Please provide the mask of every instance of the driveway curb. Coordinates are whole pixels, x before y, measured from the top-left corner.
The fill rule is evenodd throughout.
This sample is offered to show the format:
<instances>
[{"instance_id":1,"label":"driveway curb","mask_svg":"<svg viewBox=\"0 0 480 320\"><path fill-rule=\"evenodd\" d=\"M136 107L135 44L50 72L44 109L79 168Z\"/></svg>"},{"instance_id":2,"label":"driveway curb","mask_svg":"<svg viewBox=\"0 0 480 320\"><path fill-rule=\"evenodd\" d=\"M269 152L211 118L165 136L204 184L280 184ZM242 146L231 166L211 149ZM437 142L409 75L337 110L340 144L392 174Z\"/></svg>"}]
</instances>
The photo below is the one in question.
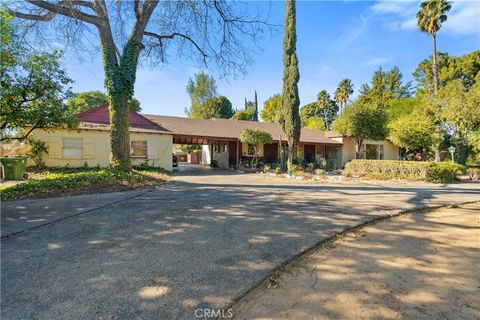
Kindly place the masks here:
<instances>
[{"instance_id":1,"label":"driveway curb","mask_svg":"<svg viewBox=\"0 0 480 320\"><path fill-rule=\"evenodd\" d=\"M279 272L288 265L300 258L307 255L322 245L333 243L337 241L337 237L344 235L347 233L358 231L368 226L373 225L379 222L383 222L398 217L409 214L420 214L429 212L444 208L452 208L475 203L480 203L479 201L468 201L466 202L462 202L430 206L413 209L404 210L394 213L378 217L347 228L317 242L311 246L299 252L272 269L269 273L244 292L236 297L234 297L232 302L223 308L227 310L232 308L236 303L270 278L275 272ZM214 318L218 320L223 318Z\"/></svg>"}]
</instances>

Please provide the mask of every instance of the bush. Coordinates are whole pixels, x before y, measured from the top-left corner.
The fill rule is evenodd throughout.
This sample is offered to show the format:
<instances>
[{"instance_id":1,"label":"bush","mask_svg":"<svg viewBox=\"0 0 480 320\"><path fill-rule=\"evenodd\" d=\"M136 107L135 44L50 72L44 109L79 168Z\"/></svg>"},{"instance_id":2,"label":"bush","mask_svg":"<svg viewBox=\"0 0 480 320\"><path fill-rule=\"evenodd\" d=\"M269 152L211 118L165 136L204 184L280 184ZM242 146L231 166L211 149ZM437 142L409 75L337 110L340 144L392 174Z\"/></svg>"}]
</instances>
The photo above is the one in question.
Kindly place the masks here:
<instances>
[{"instance_id":1,"label":"bush","mask_svg":"<svg viewBox=\"0 0 480 320\"><path fill-rule=\"evenodd\" d=\"M37 168L41 168L44 167L45 163L43 157L43 156L46 152L48 155L48 148L46 142L41 141L33 138L28 138L27 141L29 146L29 150L27 154L26 155L30 158L31 158L33 162Z\"/></svg>"},{"instance_id":2,"label":"bush","mask_svg":"<svg viewBox=\"0 0 480 320\"><path fill-rule=\"evenodd\" d=\"M318 175L322 175L324 172L324 170L322 169L315 169L315 174Z\"/></svg>"},{"instance_id":3,"label":"bush","mask_svg":"<svg viewBox=\"0 0 480 320\"><path fill-rule=\"evenodd\" d=\"M61 170L58 168L51 170L49 169L41 172L41 177L37 179L29 179L15 185L4 187L0 187L0 200L17 199L42 196L52 196L68 194L75 194L105 190L116 190L142 188L155 186L164 182L167 176L162 173L164 170L157 168L157 171L141 171L133 170L129 173L107 169L93 169L73 168Z\"/></svg>"},{"instance_id":4,"label":"bush","mask_svg":"<svg viewBox=\"0 0 480 320\"><path fill-rule=\"evenodd\" d=\"M467 171L467 173L472 181L476 182L476 181L480 180L480 168L469 168Z\"/></svg>"},{"instance_id":5,"label":"bush","mask_svg":"<svg viewBox=\"0 0 480 320\"><path fill-rule=\"evenodd\" d=\"M455 179L455 175L465 171L464 166L458 164L450 163L421 162L411 161L376 160L375 160L353 160L345 165L344 175L367 175L382 179L399 179L420 180L439 183L446 183L451 182Z\"/></svg>"}]
</instances>

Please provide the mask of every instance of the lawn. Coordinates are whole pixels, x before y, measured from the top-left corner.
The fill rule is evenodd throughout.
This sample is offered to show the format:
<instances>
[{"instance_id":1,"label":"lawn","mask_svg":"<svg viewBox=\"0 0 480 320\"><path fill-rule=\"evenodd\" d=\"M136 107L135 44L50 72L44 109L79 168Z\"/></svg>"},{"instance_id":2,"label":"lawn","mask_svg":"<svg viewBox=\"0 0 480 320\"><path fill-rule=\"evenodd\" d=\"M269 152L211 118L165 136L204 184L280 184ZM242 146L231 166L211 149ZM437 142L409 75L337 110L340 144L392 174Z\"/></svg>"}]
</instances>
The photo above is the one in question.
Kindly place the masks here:
<instances>
[{"instance_id":1,"label":"lawn","mask_svg":"<svg viewBox=\"0 0 480 320\"><path fill-rule=\"evenodd\" d=\"M1 200L49 197L89 193L118 191L132 189L149 188L153 188L161 186L169 179L169 175L166 171L155 168L142 168L133 169L131 173L126 173L113 171L107 168L49 168L41 170L29 169L27 172L28 178L21 182L11 186L0 187L0 196Z\"/></svg>"}]
</instances>

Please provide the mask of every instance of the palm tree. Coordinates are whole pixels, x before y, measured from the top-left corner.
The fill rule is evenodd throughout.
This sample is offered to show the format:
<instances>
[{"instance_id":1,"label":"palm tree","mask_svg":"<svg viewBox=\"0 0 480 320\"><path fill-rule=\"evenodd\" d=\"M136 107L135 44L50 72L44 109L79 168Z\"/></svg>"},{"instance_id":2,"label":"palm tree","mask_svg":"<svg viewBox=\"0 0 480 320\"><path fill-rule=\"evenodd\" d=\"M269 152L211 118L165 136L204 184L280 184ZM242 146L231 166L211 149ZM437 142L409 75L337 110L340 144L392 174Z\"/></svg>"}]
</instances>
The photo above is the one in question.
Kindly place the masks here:
<instances>
[{"instance_id":1,"label":"palm tree","mask_svg":"<svg viewBox=\"0 0 480 320\"><path fill-rule=\"evenodd\" d=\"M353 85L350 79L344 79L342 80L341 80L335 92L335 99L339 105L341 109L340 108L341 112L342 112L349 98L353 93Z\"/></svg>"},{"instance_id":2,"label":"palm tree","mask_svg":"<svg viewBox=\"0 0 480 320\"><path fill-rule=\"evenodd\" d=\"M436 46L436 35L440 28L442 23L443 23L448 19L446 14L451 8L451 2L444 0L428 0L421 3L421 7L420 11L416 15L418 22L418 27L421 32L425 32L433 37L433 62L432 67L433 77L434 93L436 94L439 88L438 73L436 62L436 57L437 53Z\"/></svg>"}]
</instances>

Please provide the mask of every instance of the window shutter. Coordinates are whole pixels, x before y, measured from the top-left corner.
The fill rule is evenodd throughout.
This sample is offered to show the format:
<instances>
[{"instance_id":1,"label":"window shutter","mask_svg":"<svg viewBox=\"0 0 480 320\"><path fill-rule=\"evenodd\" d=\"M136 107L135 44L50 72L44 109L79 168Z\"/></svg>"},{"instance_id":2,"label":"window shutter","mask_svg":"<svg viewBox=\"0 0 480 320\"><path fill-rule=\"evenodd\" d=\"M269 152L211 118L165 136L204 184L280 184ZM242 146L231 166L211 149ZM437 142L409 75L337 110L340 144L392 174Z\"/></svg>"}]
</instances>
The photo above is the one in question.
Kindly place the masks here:
<instances>
[{"instance_id":1,"label":"window shutter","mask_svg":"<svg viewBox=\"0 0 480 320\"><path fill-rule=\"evenodd\" d=\"M89 159L94 158L94 142L93 138L84 138L83 141L83 155L85 159Z\"/></svg>"},{"instance_id":2,"label":"window shutter","mask_svg":"<svg viewBox=\"0 0 480 320\"><path fill-rule=\"evenodd\" d=\"M147 158L150 159L154 159L158 158L158 150L156 144L152 141L148 140L150 141L147 141Z\"/></svg>"},{"instance_id":3,"label":"window shutter","mask_svg":"<svg viewBox=\"0 0 480 320\"><path fill-rule=\"evenodd\" d=\"M61 158L61 138L59 137L50 137L48 140L48 157L52 159L56 159Z\"/></svg>"}]
</instances>

